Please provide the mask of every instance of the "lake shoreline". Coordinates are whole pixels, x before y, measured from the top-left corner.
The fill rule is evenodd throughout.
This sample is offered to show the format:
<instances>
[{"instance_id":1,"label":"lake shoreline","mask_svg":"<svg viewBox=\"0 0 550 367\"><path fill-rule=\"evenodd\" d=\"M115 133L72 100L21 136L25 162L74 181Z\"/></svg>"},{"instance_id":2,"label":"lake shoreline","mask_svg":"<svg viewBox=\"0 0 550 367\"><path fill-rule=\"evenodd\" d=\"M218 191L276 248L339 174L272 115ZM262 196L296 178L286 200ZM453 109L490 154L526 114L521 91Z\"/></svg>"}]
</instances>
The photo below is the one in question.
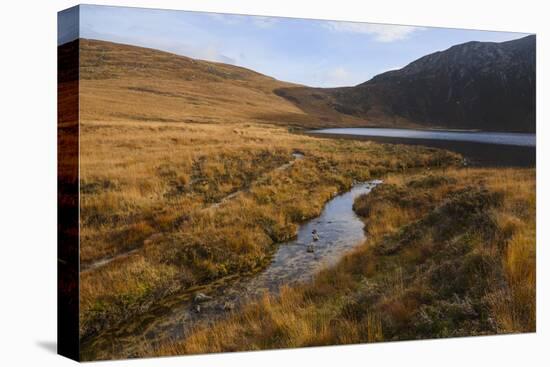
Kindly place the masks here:
<instances>
[{"instance_id":1,"label":"lake shoreline","mask_svg":"<svg viewBox=\"0 0 550 367\"><path fill-rule=\"evenodd\" d=\"M452 132L479 133L496 133L519 134L535 134L537 131L511 130L493 130L473 129L450 128L440 127L434 126L430 127L419 125L407 125L403 126L383 125L358 125L352 127L348 126L343 128L373 129L390 129L409 130L413 130L431 132ZM316 128L304 129L304 131L310 131L330 129L335 129L338 127L318 127Z\"/></svg>"},{"instance_id":2,"label":"lake shoreline","mask_svg":"<svg viewBox=\"0 0 550 367\"><path fill-rule=\"evenodd\" d=\"M319 138L341 139L371 141L389 144L400 144L421 146L449 150L463 155L466 160L467 164L479 167L536 167L536 146L523 146L462 141L429 139L394 137L372 136L363 135L327 133L315 132L315 130L311 130L303 134Z\"/></svg>"}]
</instances>

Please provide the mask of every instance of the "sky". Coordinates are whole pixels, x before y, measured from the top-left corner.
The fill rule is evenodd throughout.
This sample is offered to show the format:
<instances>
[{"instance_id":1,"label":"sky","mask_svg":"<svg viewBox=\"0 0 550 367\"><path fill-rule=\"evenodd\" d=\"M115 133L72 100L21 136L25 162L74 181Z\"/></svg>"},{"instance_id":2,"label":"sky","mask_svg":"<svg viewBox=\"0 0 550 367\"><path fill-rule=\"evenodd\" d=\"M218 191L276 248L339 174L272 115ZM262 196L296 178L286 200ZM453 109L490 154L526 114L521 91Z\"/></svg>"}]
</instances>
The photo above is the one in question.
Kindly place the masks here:
<instances>
[{"instance_id":1,"label":"sky","mask_svg":"<svg viewBox=\"0 0 550 367\"><path fill-rule=\"evenodd\" d=\"M317 87L351 86L364 82L376 75L386 71L401 68L418 58L430 53L444 50L454 45L470 41L488 41L499 42L525 37L524 33L501 32L334 21L224 14L138 8L81 5L79 18L77 8L59 13L58 32L58 45L79 37L116 42L158 49L194 58L237 65L286 81Z\"/></svg>"}]
</instances>

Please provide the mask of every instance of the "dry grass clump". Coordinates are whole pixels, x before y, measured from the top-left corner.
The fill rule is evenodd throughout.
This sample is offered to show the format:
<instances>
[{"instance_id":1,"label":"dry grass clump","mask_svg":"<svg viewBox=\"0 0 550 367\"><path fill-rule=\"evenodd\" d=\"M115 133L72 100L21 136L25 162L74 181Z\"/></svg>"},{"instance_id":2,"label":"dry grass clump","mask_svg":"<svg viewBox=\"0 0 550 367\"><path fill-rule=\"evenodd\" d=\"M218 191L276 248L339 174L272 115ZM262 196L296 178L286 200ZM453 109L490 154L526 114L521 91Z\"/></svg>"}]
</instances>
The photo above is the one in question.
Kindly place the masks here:
<instances>
[{"instance_id":1,"label":"dry grass clump","mask_svg":"<svg viewBox=\"0 0 550 367\"><path fill-rule=\"evenodd\" d=\"M279 297L268 298L247 307L241 312L208 328L199 329L182 341L169 343L143 352L144 355L158 354L162 355L213 352L411 339L535 331L535 191L534 169L454 169L423 176L393 175L372 193L357 200L354 208L364 215L369 238L364 245L343 258L336 267L320 272L313 284L284 290Z\"/></svg>"}]
</instances>

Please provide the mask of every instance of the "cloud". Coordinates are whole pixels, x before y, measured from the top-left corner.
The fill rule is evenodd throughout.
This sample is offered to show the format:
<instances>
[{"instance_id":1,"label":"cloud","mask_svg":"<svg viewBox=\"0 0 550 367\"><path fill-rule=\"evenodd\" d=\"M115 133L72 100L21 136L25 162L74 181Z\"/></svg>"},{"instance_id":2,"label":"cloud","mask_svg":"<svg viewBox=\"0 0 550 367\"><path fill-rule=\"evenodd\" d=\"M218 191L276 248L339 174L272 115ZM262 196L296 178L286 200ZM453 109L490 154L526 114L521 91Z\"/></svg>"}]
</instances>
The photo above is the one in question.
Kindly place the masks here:
<instances>
[{"instance_id":1,"label":"cloud","mask_svg":"<svg viewBox=\"0 0 550 367\"><path fill-rule=\"evenodd\" d=\"M420 27L396 25L374 24L367 23L349 22L328 21L323 23L325 27L335 32L353 33L360 34L365 34L373 36L375 41L382 42L392 42L408 38L413 32L425 29Z\"/></svg>"},{"instance_id":2,"label":"cloud","mask_svg":"<svg viewBox=\"0 0 550 367\"><path fill-rule=\"evenodd\" d=\"M209 45L203 45L200 47L195 46L193 47L186 47L184 52L181 52L181 54L198 59L228 64L237 65L237 60L223 53L218 45L211 44Z\"/></svg>"},{"instance_id":3,"label":"cloud","mask_svg":"<svg viewBox=\"0 0 550 367\"><path fill-rule=\"evenodd\" d=\"M345 86L353 84L354 82L353 74L351 73L343 67L339 66L332 69L327 72L323 84L329 86Z\"/></svg>"},{"instance_id":4,"label":"cloud","mask_svg":"<svg viewBox=\"0 0 550 367\"><path fill-rule=\"evenodd\" d=\"M334 79L338 79L340 80L345 79L349 77L350 73L342 67L337 67L329 72L329 76Z\"/></svg>"},{"instance_id":5,"label":"cloud","mask_svg":"<svg viewBox=\"0 0 550 367\"><path fill-rule=\"evenodd\" d=\"M211 13L206 14L212 19L227 25L236 25L243 24L247 22L259 28L264 28L262 29L270 28L280 20L274 17L259 16L239 15Z\"/></svg>"},{"instance_id":6,"label":"cloud","mask_svg":"<svg viewBox=\"0 0 550 367\"><path fill-rule=\"evenodd\" d=\"M235 25L241 23L242 19L240 19L244 16L236 15L225 14L215 13L206 13L207 16L215 20L228 25Z\"/></svg>"}]
</instances>

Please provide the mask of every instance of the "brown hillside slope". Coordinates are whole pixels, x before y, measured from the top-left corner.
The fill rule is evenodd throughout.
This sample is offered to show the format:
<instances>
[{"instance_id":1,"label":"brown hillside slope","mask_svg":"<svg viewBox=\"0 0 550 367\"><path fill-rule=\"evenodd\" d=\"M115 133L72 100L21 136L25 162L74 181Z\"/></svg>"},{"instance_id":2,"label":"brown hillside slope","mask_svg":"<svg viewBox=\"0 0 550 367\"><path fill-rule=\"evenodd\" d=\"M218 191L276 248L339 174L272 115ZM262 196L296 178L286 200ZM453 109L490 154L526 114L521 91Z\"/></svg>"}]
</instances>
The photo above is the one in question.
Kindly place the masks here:
<instances>
[{"instance_id":1,"label":"brown hillside slope","mask_svg":"<svg viewBox=\"0 0 550 367\"><path fill-rule=\"evenodd\" d=\"M151 49L102 41L80 39L81 117L85 121L102 120L219 123L232 122L262 122L302 126L319 126L320 117L307 114L290 101L272 92L279 88L300 87L294 84L283 82L241 67L199 60ZM335 116L335 121L343 120ZM346 120L354 121L354 117Z\"/></svg>"}]
</instances>

